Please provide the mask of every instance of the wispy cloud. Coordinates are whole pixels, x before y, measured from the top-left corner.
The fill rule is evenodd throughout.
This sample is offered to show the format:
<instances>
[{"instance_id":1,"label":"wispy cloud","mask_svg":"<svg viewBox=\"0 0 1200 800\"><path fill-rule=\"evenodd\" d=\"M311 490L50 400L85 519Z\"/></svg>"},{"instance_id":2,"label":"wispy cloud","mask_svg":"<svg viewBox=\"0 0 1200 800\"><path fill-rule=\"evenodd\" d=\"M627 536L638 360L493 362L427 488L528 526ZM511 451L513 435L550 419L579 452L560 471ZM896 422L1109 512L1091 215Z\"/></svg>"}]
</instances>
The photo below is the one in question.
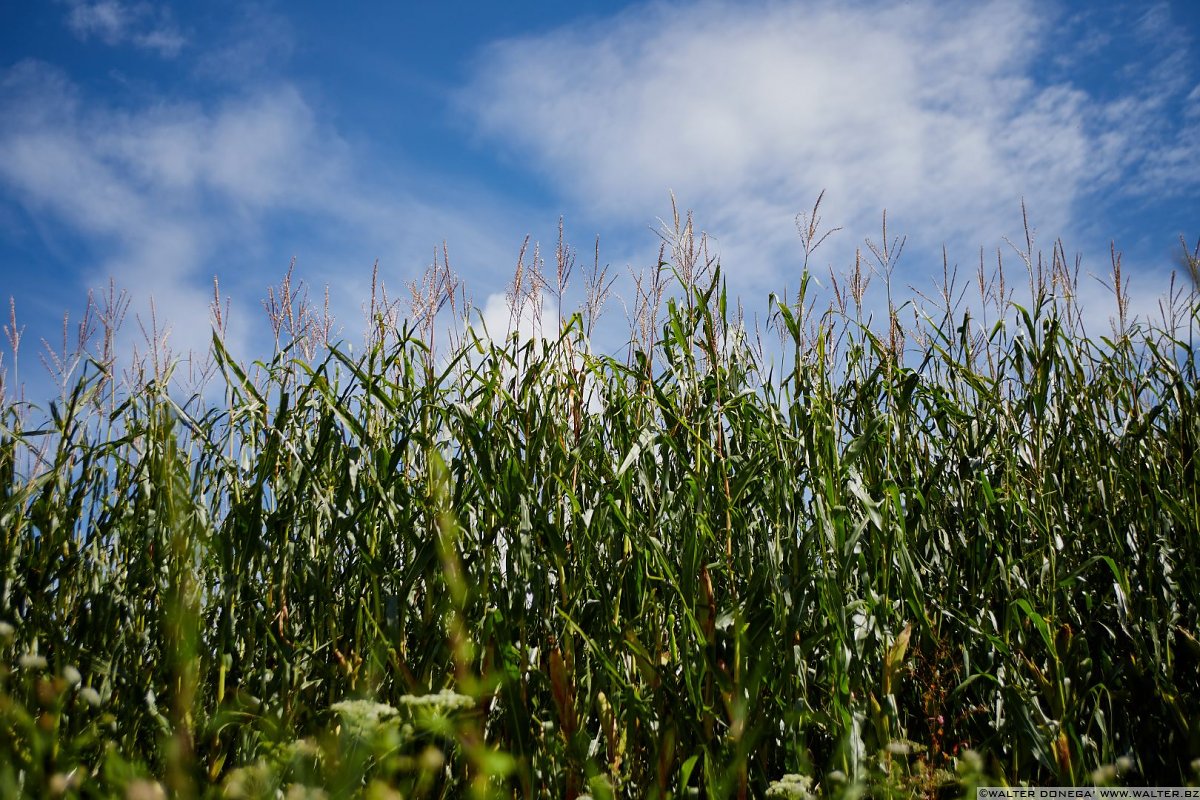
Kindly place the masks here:
<instances>
[{"instance_id":1,"label":"wispy cloud","mask_svg":"<svg viewBox=\"0 0 1200 800\"><path fill-rule=\"evenodd\" d=\"M278 79L287 74L296 45L296 34L290 21L284 16L271 10L256 2L237 3L224 30L197 53L194 71L199 78L224 84L243 85L251 81Z\"/></svg>"},{"instance_id":2,"label":"wispy cloud","mask_svg":"<svg viewBox=\"0 0 1200 800\"><path fill-rule=\"evenodd\" d=\"M145 2L123 2L119 0L99 0L95 3L84 0L68 0L67 25L76 36L85 41L94 37L111 47L128 43L139 48L154 51L165 57L177 56L187 41L173 21L169 8Z\"/></svg>"},{"instance_id":3,"label":"wispy cloud","mask_svg":"<svg viewBox=\"0 0 1200 800\"><path fill-rule=\"evenodd\" d=\"M151 297L160 323L171 326L175 351L205 350L210 332L207 308L215 273L240 302L234 309L234 343L243 352L260 352L249 339L256 332L244 320L261 320L253 305L297 253L310 283L333 283L335 308L348 336L357 336L357 311L370 279L371 261L381 257L401 280L419 270L422 259L443 237L484 259L505 251L493 217L474 204L425 202L412 191L382 185L334 128L322 123L301 92L285 82L230 94L209 104L159 102L128 110L85 96L60 70L42 63L25 61L0 75L0 182L31 216L81 237L96 258L83 269L83 284L103 287L111 277L133 293L133 311L146 318Z\"/></svg>"},{"instance_id":4,"label":"wispy cloud","mask_svg":"<svg viewBox=\"0 0 1200 800\"><path fill-rule=\"evenodd\" d=\"M1183 76L1164 81L1189 43L1174 36L1167 47L1144 52L1114 97L1097 97L1068 74L1048 77L1043 63L1051 52L1063 52L1054 11L1034 2L940 3L924 0L905 2L659 3L634 7L614 18L497 43L482 55L459 105L490 136L529 160L563 196L608 219L639 222L663 208L668 187L699 214L725 258L746 279L777 285L780 271L797 263L793 216L826 189L826 216L858 234L877 229L880 210L887 207L894 230L912 230L932 250L944 241L963 248L994 247L1019 228L1022 197L1042 230L1071 237L1091 221L1078 218L1082 200L1110 191L1196 191L1200 171L1184 169L1195 160L1195 138L1170 116L1166 101L1192 89ZM1138 17L1134 36L1161 44L1168 32L1162 7ZM1079 45L1094 52L1106 34L1096 32Z\"/></svg>"}]
</instances>

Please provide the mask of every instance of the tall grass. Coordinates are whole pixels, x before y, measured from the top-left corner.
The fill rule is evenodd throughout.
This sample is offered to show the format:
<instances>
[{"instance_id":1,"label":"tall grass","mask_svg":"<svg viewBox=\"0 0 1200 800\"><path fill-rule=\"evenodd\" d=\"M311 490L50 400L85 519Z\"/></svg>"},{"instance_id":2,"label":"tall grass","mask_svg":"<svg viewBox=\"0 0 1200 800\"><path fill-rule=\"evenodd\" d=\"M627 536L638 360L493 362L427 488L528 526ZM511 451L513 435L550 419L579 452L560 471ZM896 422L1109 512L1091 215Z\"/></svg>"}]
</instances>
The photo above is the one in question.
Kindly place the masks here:
<instances>
[{"instance_id":1,"label":"tall grass","mask_svg":"<svg viewBox=\"0 0 1200 800\"><path fill-rule=\"evenodd\" d=\"M359 357L329 341L329 321L296 325L293 293L271 294L278 343L272 360L243 365L224 347L219 317L212 352L224 402L178 401L168 366L156 365L127 391L117 390L111 362L99 357L65 388L40 428L10 402L0 438L0 790L6 796L123 794L270 796L288 786L376 796L728 796L847 791L966 794L976 782L1195 784L1200 753L1200 518L1195 294L1174 293L1159 325L1127 319L1118 260L1114 334L1093 339L1082 330L1073 274L1057 246L1048 264L1027 248L1028 296L1018 300L1000 272L978 275L978 302L963 305L948 274L941 308L893 301L891 278L899 244L886 236L819 307L807 267L798 294L771 298L769 347L741 326L702 242L677 217L656 271L638 284L628 359L591 353L585 332L595 320L579 313L542 338L489 338L468 327L438 352L431 322L457 289L447 262L412 289L417 316L400 323L391 301L372 299L369 347ZM871 327L866 283L875 274L888 285L882 330ZM559 243L558 289L569 277L570 252ZM821 240L812 219L805 254ZM525 299L518 270L514 314Z\"/></svg>"}]
</instances>

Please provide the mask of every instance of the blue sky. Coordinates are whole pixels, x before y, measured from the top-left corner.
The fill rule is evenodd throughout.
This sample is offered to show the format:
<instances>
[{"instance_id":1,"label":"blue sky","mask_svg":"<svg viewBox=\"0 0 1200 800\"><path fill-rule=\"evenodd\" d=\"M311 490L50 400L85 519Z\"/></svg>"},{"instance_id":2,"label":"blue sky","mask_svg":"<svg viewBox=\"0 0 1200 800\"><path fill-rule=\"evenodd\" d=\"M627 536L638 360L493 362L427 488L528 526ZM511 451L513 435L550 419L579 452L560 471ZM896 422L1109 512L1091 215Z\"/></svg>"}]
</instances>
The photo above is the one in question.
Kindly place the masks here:
<instances>
[{"instance_id":1,"label":"blue sky","mask_svg":"<svg viewBox=\"0 0 1200 800\"><path fill-rule=\"evenodd\" d=\"M671 215L670 191L712 238L734 292L760 310L768 292L796 285L801 255L794 220L824 190L824 219L843 228L820 253L815 267L844 270L887 208L890 230L910 237L898 274L903 282L927 290L941 274L942 249L968 272L1021 231L1022 198L1044 249L1060 236L1088 273L1107 274L1110 239L1124 252L1136 311L1149 312L1164 288L1181 235L1200 236L1200 5L1191 0L1134 3L862 1L418 3L361 4L352 12L315 2L170 4L136 0L61 0L0 6L0 294L13 297L23 332L21 378L29 383L40 338L58 341L64 312L77 319L88 290L114 282L130 292L129 335L151 299L176 351L206 345L213 276L232 297L233 343L255 356L266 338L259 301L296 258L296 274L319 291L325 284L346 339L358 338L374 262L395 295L424 270L443 241L476 306L496 308L526 234L552 248L559 215L585 263L600 235L601 261L622 275L656 261L658 220ZM629 330L620 303L614 299L599 338L617 348ZM1111 315L1111 298L1095 283L1080 298L1095 320Z\"/></svg>"}]
</instances>

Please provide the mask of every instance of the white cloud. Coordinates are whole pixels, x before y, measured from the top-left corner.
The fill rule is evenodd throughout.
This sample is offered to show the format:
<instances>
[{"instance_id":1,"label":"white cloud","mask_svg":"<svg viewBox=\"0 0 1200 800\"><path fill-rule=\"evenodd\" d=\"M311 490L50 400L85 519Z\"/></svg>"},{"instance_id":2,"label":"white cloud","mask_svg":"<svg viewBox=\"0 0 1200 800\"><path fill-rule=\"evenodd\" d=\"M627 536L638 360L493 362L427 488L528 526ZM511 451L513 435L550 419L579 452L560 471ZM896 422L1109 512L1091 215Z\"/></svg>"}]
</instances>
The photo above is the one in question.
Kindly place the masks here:
<instances>
[{"instance_id":1,"label":"white cloud","mask_svg":"<svg viewBox=\"0 0 1200 800\"><path fill-rule=\"evenodd\" d=\"M1091 221L1077 218L1083 202L1104 189L1196 190L1197 171L1185 172L1196 150L1163 112L1164 94L1180 92L1180 81L1153 83L1169 53L1140 65L1133 87L1114 99L1096 100L1080 85L1039 73L1047 52L1059 47L1053 10L1034 2L939 3L809 1L638 5L612 18L497 43L483 54L458 102L486 134L509 145L581 207L611 220L640 222L661 212L670 188L713 236L738 290L779 289L780 278L799 263L793 218L826 189L825 219L848 228L850 246L878 231L879 213L888 208L891 232L912 232L928 254L948 241L952 260L970 263L980 244L992 249L1019 231L1022 197L1039 229L1069 239ZM1139 20L1138 37L1164 33L1161 12Z\"/></svg>"},{"instance_id":2,"label":"white cloud","mask_svg":"<svg viewBox=\"0 0 1200 800\"><path fill-rule=\"evenodd\" d=\"M5 107L11 111L8 123L0 126L0 181L12 188L23 205L36 216L46 215L66 223L69 230L101 245L109 255L84 278L85 283L100 287L111 274L121 286L131 289L136 302L132 311L148 319L149 299L154 296L159 320L173 320L176 333L171 339L176 348L203 350L207 341L206 289L195 274L203 259L213 253L218 233L206 217L189 218L185 210L194 209L195 198L173 193L172 187L138 171L134 150L122 134L122 126L132 123L109 113L83 108L73 88L55 71L39 64L25 63L10 71L3 81ZM148 137L162 151L171 150L162 138ZM186 149L178 149L174 159L186 158ZM125 333L137 338L136 324ZM96 130L106 131L101 137L93 137ZM75 297L63 303L76 306Z\"/></svg>"},{"instance_id":3,"label":"white cloud","mask_svg":"<svg viewBox=\"0 0 1200 800\"><path fill-rule=\"evenodd\" d=\"M503 342L515 333L522 344L530 340L543 341L557 337L560 331L560 323L556 305L550 295L541 291L529 297L517 308L505 292L498 292L488 296L480 313L486 334L494 341Z\"/></svg>"},{"instance_id":4,"label":"white cloud","mask_svg":"<svg viewBox=\"0 0 1200 800\"><path fill-rule=\"evenodd\" d=\"M167 58L177 56L187 42L173 22L168 8L155 6L146 2L129 3L118 0L99 0L93 3L82 0L69 0L70 9L67 16L67 25L76 36L85 41L93 37L110 46L118 46L127 42L139 48L154 51Z\"/></svg>"},{"instance_id":5,"label":"white cloud","mask_svg":"<svg viewBox=\"0 0 1200 800\"><path fill-rule=\"evenodd\" d=\"M128 20L128 12L119 2L79 3L73 6L68 16L68 24L74 33L83 38L95 34L110 44L115 44L124 36Z\"/></svg>"},{"instance_id":6,"label":"white cloud","mask_svg":"<svg viewBox=\"0 0 1200 800\"><path fill-rule=\"evenodd\" d=\"M297 278L305 278L320 298L322 284L331 283L333 310L346 336L359 331L359 302L366 296L373 260L380 257L393 290L424 263L425 254L444 237L471 255L466 273L505 252L494 216L475 201L424 201L417 185L397 189L384 183L386 173L368 174L362 159L333 128L322 123L304 97L289 84L272 84L206 104L163 102L123 111L84 95L54 67L25 61L0 76L0 182L37 222L53 221L49 234L64 230L81 238L94 259L81 266L83 285L103 288L111 277L131 292L133 303L125 334L135 342L141 337L132 315L148 320L151 297L161 326L171 328L174 352L206 351L210 335L208 312L214 272L234 299L230 345L235 354L262 356L266 325L256 301L282 276L292 255L301 256ZM56 288L62 306L78 307L79 289L68 284Z\"/></svg>"},{"instance_id":7,"label":"white cloud","mask_svg":"<svg viewBox=\"0 0 1200 800\"><path fill-rule=\"evenodd\" d=\"M284 84L261 89L243 97L229 97L213 110L191 105L148 107L129 114L108 114L106 124L97 137L97 151L119 162L128 172L128 177L144 187L158 187L167 191L210 191L250 211L273 207L302 207L313 202L343 176L346 169L344 146L332 131L322 130L308 104L294 87Z\"/></svg>"}]
</instances>

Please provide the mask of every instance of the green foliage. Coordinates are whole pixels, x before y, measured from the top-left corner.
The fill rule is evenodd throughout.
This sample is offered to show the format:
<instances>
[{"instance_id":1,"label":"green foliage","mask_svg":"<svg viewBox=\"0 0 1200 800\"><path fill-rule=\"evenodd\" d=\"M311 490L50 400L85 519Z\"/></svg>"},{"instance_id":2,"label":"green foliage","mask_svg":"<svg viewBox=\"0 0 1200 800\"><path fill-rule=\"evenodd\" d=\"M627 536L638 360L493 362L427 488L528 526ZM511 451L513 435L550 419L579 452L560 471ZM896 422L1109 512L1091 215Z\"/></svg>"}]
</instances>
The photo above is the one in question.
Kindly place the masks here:
<instances>
[{"instance_id":1,"label":"green foliage","mask_svg":"<svg viewBox=\"0 0 1200 800\"><path fill-rule=\"evenodd\" d=\"M861 294L816 316L805 297L771 302L784 353L773 360L730 321L719 273L703 281L677 267L682 291L627 362L590 353L577 316L549 340L467 338L447 357L435 358L428 340L402 328L358 358L339 348L302 360L286 345L256 371L235 362L217 335L212 346L226 389L225 404L177 403L157 380L108 403L98 374L85 375L37 430L7 408L0 448L0 795L172 796L615 797L968 794L984 783L1195 782L1200 748L1200 500L1194 296L1177 309L1183 328L1128 324L1100 342L1082 335L1075 309L1035 280L1030 304L994 299L995 320L951 308L901 329L893 306L885 336L862 320Z\"/></svg>"}]
</instances>

